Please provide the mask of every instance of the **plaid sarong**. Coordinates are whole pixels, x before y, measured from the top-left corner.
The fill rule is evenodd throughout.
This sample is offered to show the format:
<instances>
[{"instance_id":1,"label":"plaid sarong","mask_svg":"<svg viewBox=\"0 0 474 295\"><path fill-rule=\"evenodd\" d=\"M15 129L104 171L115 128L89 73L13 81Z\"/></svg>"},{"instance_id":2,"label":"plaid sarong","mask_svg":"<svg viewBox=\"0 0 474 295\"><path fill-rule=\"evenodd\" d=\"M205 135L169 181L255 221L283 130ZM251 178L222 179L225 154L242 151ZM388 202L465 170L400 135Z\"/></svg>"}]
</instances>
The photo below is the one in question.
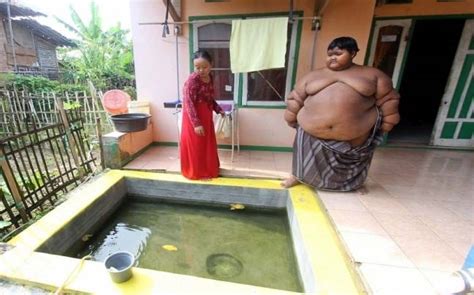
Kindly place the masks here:
<instances>
[{"instance_id":1,"label":"plaid sarong","mask_svg":"<svg viewBox=\"0 0 474 295\"><path fill-rule=\"evenodd\" d=\"M383 141L383 134L379 129L382 122L382 117L381 113L377 108L378 116L375 125L371 134L365 143L361 146L353 147L347 142L342 141L318 139L307 133L298 125L294 145L292 171L293 175L301 182L322 190L350 191L360 188L366 180L369 168L375 148Z\"/></svg>"}]
</instances>

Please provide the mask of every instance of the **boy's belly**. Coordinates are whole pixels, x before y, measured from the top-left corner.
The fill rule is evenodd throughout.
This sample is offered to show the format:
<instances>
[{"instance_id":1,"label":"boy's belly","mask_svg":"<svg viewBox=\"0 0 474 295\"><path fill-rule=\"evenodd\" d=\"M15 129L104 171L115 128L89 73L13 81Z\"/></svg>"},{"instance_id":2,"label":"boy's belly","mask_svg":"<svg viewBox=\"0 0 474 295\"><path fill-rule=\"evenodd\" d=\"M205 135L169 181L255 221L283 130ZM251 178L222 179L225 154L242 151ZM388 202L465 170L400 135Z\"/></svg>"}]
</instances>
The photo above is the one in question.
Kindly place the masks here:
<instances>
[{"instance_id":1,"label":"boy's belly","mask_svg":"<svg viewBox=\"0 0 474 295\"><path fill-rule=\"evenodd\" d=\"M308 97L305 101L304 107L298 112L297 119L299 125L307 132L313 136L324 139L328 139L346 141L351 141L367 136L372 129L377 119L377 111L375 105L375 99L370 97L365 97L361 95L348 85L341 83L336 83L327 87L316 94Z\"/></svg>"}]
</instances>

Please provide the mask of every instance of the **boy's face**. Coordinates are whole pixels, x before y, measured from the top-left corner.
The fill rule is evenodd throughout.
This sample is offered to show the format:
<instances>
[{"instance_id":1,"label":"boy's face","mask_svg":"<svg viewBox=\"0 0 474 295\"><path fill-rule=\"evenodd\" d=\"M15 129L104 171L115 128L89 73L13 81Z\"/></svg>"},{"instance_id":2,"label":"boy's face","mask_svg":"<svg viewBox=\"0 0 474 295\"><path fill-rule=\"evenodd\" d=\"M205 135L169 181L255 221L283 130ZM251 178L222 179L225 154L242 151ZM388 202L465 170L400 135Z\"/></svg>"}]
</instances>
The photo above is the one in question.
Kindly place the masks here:
<instances>
[{"instance_id":1,"label":"boy's face","mask_svg":"<svg viewBox=\"0 0 474 295\"><path fill-rule=\"evenodd\" d=\"M338 47L334 47L336 48L330 49L327 52L327 60L326 64L328 68L332 70L337 71L343 70L347 68L352 64L352 60L355 56L357 52L350 52L346 49L341 49Z\"/></svg>"}]
</instances>

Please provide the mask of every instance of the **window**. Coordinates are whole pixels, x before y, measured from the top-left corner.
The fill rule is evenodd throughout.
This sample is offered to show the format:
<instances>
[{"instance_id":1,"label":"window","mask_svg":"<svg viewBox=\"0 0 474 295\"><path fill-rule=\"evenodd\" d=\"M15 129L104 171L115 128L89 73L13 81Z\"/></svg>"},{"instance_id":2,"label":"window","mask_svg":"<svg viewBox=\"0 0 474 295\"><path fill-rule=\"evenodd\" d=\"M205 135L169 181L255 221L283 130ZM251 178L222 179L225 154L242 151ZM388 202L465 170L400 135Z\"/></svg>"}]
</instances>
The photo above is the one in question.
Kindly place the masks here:
<instances>
[{"instance_id":1,"label":"window","mask_svg":"<svg viewBox=\"0 0 474 295\"><path fill-rule=\"evenodd\" d=\"M283 106L285 102L285 98L292 88L293 74L296 50L295 51L296 37L300 22L290 23L288 29L288 34L285 67L280 69L272 69L233 75L230 69L230 54L229 47L231 31L231 21L223 21L213 20L212 24L200 22L193 25L194 31L194 46L193 50L203 49L208 51L213 56L213 74L217 100L228 100L241 101L242 105L255 106ZM238 91L240 82L242 86L241 98Z\"/></svg>"},{"instance_id":2,"label":"window","mask_svg":"<svg viewBox=\"0 0 474 295\"><path fill-rule=\"evenodd\" d=\"M295 56L294 58L295 50L297 23L293 24L289 23L288 27L287 46L285 60L285 67L278 69L271 69L248 73L244 74L243 89L243 104L248 105L283 105L285 101L285 98L292 88L292 77Z\"/></svg>"},{"instance_id":3,"label":"window","mask_svg":"<svg viewBox=\"0 0 474 295\"><path fill-rule=\"evenodd\" d=\"M195 48L195 52L199 48L208 51L211 55L213 59L213 64L212 73L214 80L214 86L217 100L234 100L234 91L235 87L234 82L234 76L230 69L230 57L229 46L231 30L231 24L227 23L213 23L211 24L205 24L198 27L197 32L198 48Z\"/></svg>"}]
</instances>

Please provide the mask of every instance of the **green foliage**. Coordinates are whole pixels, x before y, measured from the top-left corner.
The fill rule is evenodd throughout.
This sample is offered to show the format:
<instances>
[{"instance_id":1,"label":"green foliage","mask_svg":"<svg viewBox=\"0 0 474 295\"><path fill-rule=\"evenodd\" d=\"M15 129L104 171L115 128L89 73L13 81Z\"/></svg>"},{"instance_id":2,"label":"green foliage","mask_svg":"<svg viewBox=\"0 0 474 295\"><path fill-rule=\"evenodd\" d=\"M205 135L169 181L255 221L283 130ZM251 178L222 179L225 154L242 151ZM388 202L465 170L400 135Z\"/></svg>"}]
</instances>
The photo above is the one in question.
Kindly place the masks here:
<instances>
[{"instance_id":1,"label":"green foliage","mask_svg":"<svg viewBox=\"0 0 474 295\"><path fill-rule=\"evenodd\" d=\"M11 226L11 222L0 220L0 230L7 228Z\"/></svg>"},{"instance_id":2,"label":"green foliage","mask_svg":"<svg viewBox=\"0 0 474 295\"><path fill-rule=\"evenodd\" d=\"M126 86L123 88L123 92L124 91L128 94L129 94L132 100L136 100L137 98L136 88L131 86Z\"/></svg>"},{"instance_id":3,"label":"green foliage","mask_svg":"<svg viewBox=\"0 0 474 295\"><path fill-rule=\"evenodd\" d=\"M47 178L46 177L46 174L40 171L35 171L34 174L29 177L25 178L21 179L20 175L15 175L16 183L20 186L20 190L25 191L27 190L25 189L31 190L35 190L44 185L43 179ZM3 178L4 177L0 178L0 188L7 199L9 201L13 202L13 198L12 196L9 187Z\"/></svg>"},{"instance_id":4,"label":"green foliage","mask_svg":"<svg viewBox=\"0 0 474 295\"><path fill-rule=\"evenodd\" d=\"M72 7L70 7L70 13L73 24L68 24L63 21L58 19L68 29L75 33L78 39L75 42L78 48L65 48L58 51L60 61L60 65L64 74L64 78L68 83L73 84L77 83L84 84L88 81L92 82L96 88L104 90L115 88L121 89L134 86L134 72L132 46L131 42L128 38L128 31L121 28L119 24L105 31L102 27L102 22L97 5L92 1L90 5L90 21L86 23Z\"/></svg>"},{"instance_id":5,"label":"green foliage","mask_svg":"<svg viewBox=\"0 0 474 295\"><path fill-rule=\"evenodd\" d=\"M69 92L82 91L86 91L87 89L85 85L75 84L69 84L61 83L61 81L51 80L45 77L41 76L22 75L10 73L6 74L1 74L0 79L1 83L3 84L10 90L16 89L20 91L26 91L31 93L52 92L60 93Z\"/></svg>"},{"instance_id":6,"label":"green foliage","mask_svg":"<svg viewBox=\"0 0 474 295\"><path fill-rule=\"evenodd\" d=\"M0 188L2 191L5 197L7 197L9 199L13 198L12 197L9 189L7 184L4 180L3 178L4 177L0 178Z\"/></svg>"},{"instance_id":7,"label":"green foliage","mask_svg":"<svg viewBox=\"0 0 474 295\"><path fill-rule=\"evenodd\" d=\"M33 191L40 187L44 184L43 180L46 176L45 174L39 171L35 171L33 175L27 179L26 179L24 184L26 188Z\"/></svg>"},{"instance_id":8,"label":"green foliage","mask_svg":"<svg viewBox=\"0 0 474 295\"><path fill-rule=\"evenodd\" d=\"M59 82L40 76L27 76L11 74L0 74L0 86L4 85L9 89L25 90L32 93L51 92L62 93L66 92L89 91L88 81L92 82L95 88L105 91L111 89L124 89L134 100L136 97L132 45L129 36L128 31L121 28L119 22L116 26L104 31L98 8L94 1L90 3L90 22L85 22L71 6L70 10L72 25L56 19L77 35L76 48L57 48L58 58L61 73Z\"/></svg>"},{"instance_id":9,"label":"green foliage","mask_svg":"<svg viewBox=\"0 0 474 295\"><path fill-rule=\"evenodd\" d=\"M64 109L67 110L71 110L76 109L81 107L81 104L78 102L64 102Z\"/></svg>"},{"instance_id":10,"label":"green foliage","mask_svg":"<svg viewBox=\"0 0 474 295\"><path fill-rule=\"evenodd\" d=\"M17 89L24 90L34 90L40 92L48 92L53 91L58 86L59 82L50 80L44 77L40 76L29 76L15 75L13 82Z\"/></svg>"}]
</instances>

